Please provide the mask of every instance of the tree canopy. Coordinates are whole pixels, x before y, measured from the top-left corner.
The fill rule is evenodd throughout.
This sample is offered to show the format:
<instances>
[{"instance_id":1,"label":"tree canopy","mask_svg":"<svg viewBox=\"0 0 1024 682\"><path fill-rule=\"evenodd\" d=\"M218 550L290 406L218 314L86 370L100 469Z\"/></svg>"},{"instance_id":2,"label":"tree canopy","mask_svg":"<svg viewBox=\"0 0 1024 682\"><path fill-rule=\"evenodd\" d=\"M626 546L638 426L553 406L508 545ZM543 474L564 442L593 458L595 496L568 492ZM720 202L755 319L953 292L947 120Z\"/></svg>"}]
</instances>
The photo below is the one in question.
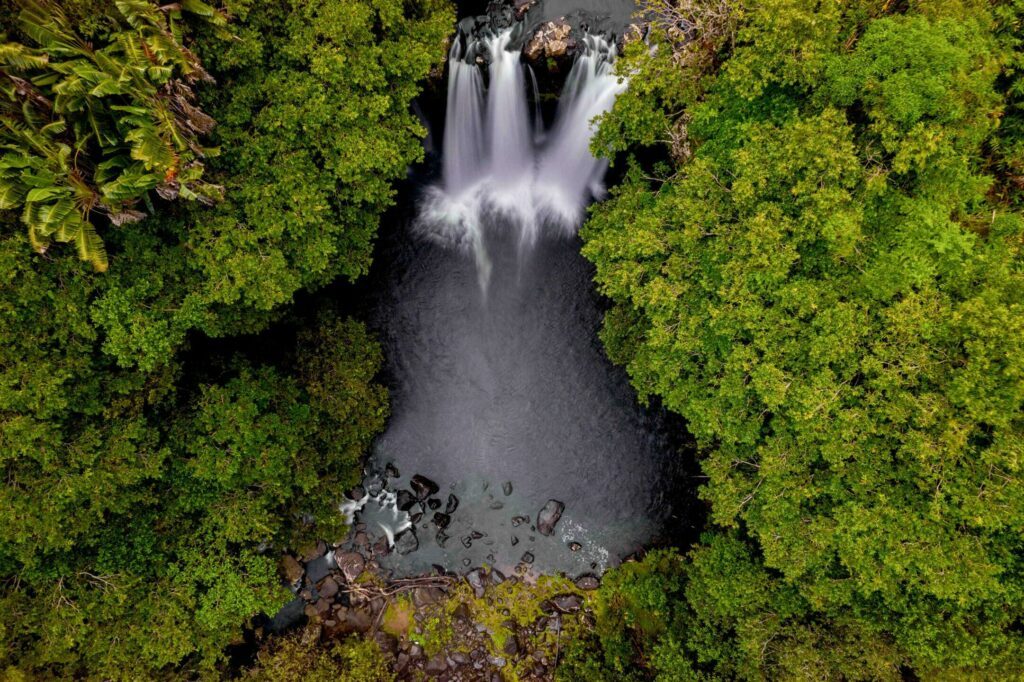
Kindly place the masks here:
<instances>
[{"instance_id":1,"label":"tree canopy","mask_svg":"<svg viewBox=\"0 0 1024 682\"><path fill-rule=\"evenodd\" d=\"M1024 605L1024 491L1020 468L1024 441L1024 324L1018 128L1020 6L1006 3L877 3L763 0L743 5L713 27L693 9L694 40L680 42L669 25L656 23L649 38L658 50L636 41L621 64L624 73L641 74L604 122L598 144L629 151L655 146L664 150L662 162L631 161L625 183L594 211L584 230L585 253L596 265L599 288L615 301L602 333L611 356L626 365L637 389L685 416L700 445L715 536L707 536L677 573L681 625L666 640L693 669L730 677L898 678L907 669L921 676L1020 675Z\"/></svg>"},{"instance_id":2,"label":"tree canopy","mask_svg":"<svg viewBox=\"0 0 1024 682\"><path fill-rule=\"evenodd\" d=\"M276 571L281 550L341 529L335 500L358 477L360 456L387 416L387 392L373 380L381 362L380 349L360 323L329 314L271 365L236 355L203 372L188 351L198 338L260 332L281 315L296 293L366 272L380 213L392 203L393 185L420 156L422 128L408 107L431 68L442 59L451 13L441 0L409 5L397 0L225 4L86 1L58 4L33 0L19 8L5 4L0 16L12 18L1 54L4 207L0 214L0 608L0 671L56 678L132 679L212 674L253 616L276 611L289 596ZM89 266L57 248L39 249L45 238L78 240L73 230L86 232ZM174 202L217 186L212 202ZM39 217L72 221L63 227L33 222ZM119 183L133 188L122 196L109 189Z\"/></svg>"}]
</instances>

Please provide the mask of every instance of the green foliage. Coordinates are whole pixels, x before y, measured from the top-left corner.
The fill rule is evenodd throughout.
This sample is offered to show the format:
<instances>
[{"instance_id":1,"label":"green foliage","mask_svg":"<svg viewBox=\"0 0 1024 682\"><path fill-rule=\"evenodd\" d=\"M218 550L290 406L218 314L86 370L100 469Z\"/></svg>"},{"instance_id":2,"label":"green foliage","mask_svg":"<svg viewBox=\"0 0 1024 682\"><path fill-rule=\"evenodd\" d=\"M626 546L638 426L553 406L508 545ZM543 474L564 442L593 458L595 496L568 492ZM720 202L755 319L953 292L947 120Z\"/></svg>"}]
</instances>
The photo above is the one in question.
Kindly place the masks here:
<instances>
[{"instance_id":1,"label":"green foliage","mask_svg":"<svg viewBox=\"0 0 1024 682\"><path fill-rule=\"evenodd\" d=\"M705 451L703 497L711 503L713 522L737 530L697 548L686 570L689 626L677 631L683 657L709 673L740 678L896 678L904 667L922 676L1021 675L1019 621L1024 614L1024 489L1019 454L1024 451L1024 279L1020 260L1024 222L1011 203L1018 137L998 129L1008 102L1016 102L1016 87L1007 85L1017 21L979 3L943 3L889 16L858 4L765 0L745 7L734 44L696 92L686 65L662 73L663 91L684 92L673 100L640 95L629 106L615 109L606 124L626 137L620 144L648 144L664 137L673 130L673 167L631 170L612 200L598 207L583 233L599 284L617 305L606 318L603 337L614 359L625 363L639 392L658 396L685 418ZM648 70L663 52L629 53L624 69ZM730 545L747 556L706 572L701 567ZM661 138L649 134L643 122L660 116Z\"/></svg>"},{"instance_id":2,"label":"green foliage","mask_svg":"<svg viewBox=\"0 0 1024 682\"><path fill-rule=\"evenodd\" d=\"M202 180L205 151L199 144L199 137L211 131L214 121L194 104L193 86L200 80L212 80L181 41L182 8L223 26L226 17L199 0L161 9L147 0L119 0L98 48L90 38L79 34L61 7L49 0L21 0L20 28L29 45L8 42L0 48L0 209L20 209L33 249L44 254L52 240L76 243L80 257L102 272L109 267L105 247L97 234L94 215L106 217L115 226L140 220L146 215L134 207L152 191L167 200L179 197L211 203L219 197L222 188Z\"/></svg>"},{"instance_id":3,"label":"green foliage","mask_svg":"<svg viewBox=\"0 0 1024 682\"><path fill-rule=\"evenodd\" d=\"M27 257L16 213L0 212L0 532L0 671L42 678L137 679L211 676L224 664L224 647L239 640L242 627L259 612L273 612L289 597L276 572L279 553L287 546L341 531L336 496L355 481L360 456L387 416L386 392L372 381L381 363L380 349L358 322L325 317L272 367L234 356L218 364L219 373L198 373L190 339L258 332L277 319L296 291L365 272L378 214L391 202L391 185L419 155L419 127L407 109L419 82L444 54L443 39L451 18L445 3L344 2L232 7L238 39L225 44L215 22L196 28L187 58L198 68L198 54L222 88L204 89L202 109L217 114L223 155L207 162L203 178L227 187L225 200L212 207L158 202L159 213L127 229L102 233L111 268L102 277L74 258ZM145 12L148 3L127 3L114 14L102 0L67 2L67 21L115 60L128 59L114 41L133 12ZM121 124L117 154L142 167L159 174L162 153L145 134L126 135L144 124L136 118ZM174 73L134 74L152 85L159 76L158 99L184 68L170 51L163 57ZM92 171L104 160L94 133L76 159ZM47 52L47 70L66 60L81 69L84 55ZM129 32L136 41L160 32L141 18ZM55 146L75 129L69 114L67 132L52 131ZM97 95L99 107L130 95ZM187 2L181 8L209 15L202 3ZM169 4L158 17L170 23L177 6ZM29 154L29 146L12 143L10 155ZM387 80L373 75L386 63ZM144 116L110 107L119 116Z\"/></svg>"},{"instance_id":4,"label":"green foliage","mask_svg":"<svg viewBox=\"0 0 1024 682\"><path fill-rule=\"evenodd\" d=\"M336 680L340 682L390 682L396 678L390 671L391 663L374 640L356 638L327 646L319 645L316 639L297 636L292 636L276 640L259 654L259 664L243 676L243 680L254 682L302 682L306 680Z\"/></svg>"}]
</instances>

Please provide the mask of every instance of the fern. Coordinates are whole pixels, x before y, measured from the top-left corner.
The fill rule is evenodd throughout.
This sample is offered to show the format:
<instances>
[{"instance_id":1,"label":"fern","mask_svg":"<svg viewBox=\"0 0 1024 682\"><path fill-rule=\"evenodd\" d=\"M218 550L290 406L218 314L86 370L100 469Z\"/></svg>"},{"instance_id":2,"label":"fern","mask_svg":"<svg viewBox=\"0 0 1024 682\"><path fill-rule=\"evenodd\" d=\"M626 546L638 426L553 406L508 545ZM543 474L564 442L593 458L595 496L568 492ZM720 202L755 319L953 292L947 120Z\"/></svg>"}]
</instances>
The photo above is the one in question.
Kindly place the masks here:
<instances>
[{"instance_id":1,"label":"fern","mask_svg":"<svg viewBox=\"0 0 1024 682\"><path fill-rule=\"evenodd\" d=\"M50 0L22 0L20 20L23 33L33 44L0 44L0 209L20 209L32 248L43 254L52 241L75 243L80 257L102 272L109 264L96 222L105 215L113 225L126 225L146 216L132 207L141 201L151 206L150 191L167 200L181 198L209 203L222 197L223 188L201 180L203 149L197 137L210 131L214 121L195 106L190 83L209 78L196 57L182 44L177 20L186 11L221 28L227 16L208 3L195 0L161 7L151 0L115 0L120 17L104 44L92 45L78 34L58 4Z\"/></svg>"}]
</instances>

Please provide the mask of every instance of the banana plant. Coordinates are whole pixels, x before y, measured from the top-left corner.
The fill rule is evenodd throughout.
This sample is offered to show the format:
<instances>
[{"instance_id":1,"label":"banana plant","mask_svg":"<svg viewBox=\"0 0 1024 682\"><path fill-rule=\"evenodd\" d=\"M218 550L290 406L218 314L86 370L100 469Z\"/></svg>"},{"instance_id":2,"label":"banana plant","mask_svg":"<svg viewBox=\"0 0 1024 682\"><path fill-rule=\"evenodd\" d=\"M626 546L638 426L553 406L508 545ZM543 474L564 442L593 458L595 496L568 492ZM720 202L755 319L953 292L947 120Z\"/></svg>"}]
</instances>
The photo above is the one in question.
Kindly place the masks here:
<instances>
[{"instance_id":1,"label":"banana plant","mask_svg":"<svg viewBox=\"0 0 1024 682\"><path fill-rule=\"evenodd\" d=\"M211 204L223 196L223 188L204 180L203 160L217 151L200 145L200 139L211 131L215 122L196 105L194 85L213 80L182 41L182 14L188 11L224 31L227 15L201 0L191 0L160 6L148 0L115 0L117 15L111 17L118 27L99 48L78 34L61 8L50 0L23 0L19 26L31 45L16 43L0 44L0 209L20 209L32 248L43 254L52 242L74 242L81 257L101 272L108 268L107 254L97 229L107 224L118 226L144 219L139 202L152 209L151 191L164 200L181 198Z\"/></svg>"}]
</instances>

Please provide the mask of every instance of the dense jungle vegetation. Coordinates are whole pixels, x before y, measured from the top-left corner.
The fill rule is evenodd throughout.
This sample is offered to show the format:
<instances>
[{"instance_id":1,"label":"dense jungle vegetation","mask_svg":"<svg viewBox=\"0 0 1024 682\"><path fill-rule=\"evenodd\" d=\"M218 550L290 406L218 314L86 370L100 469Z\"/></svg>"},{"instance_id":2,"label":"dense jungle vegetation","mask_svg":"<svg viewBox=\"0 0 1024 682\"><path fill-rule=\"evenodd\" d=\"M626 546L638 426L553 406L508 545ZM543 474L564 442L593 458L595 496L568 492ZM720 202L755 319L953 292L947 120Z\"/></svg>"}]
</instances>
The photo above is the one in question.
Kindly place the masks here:
<instances>
[{"instance_id":1,"label":"dense jungle vegetation","mask_svg":"<svg viewBox=\"0 0 1024 682\"><path fill-rule=\"evenodd\" d=\"M829 679L1016 679L1024 676L1024 115L1023 0L651 0L647 37L631 36L619 67L632 84L602 124L594 148L617 157L626 177L583 226L584 253L596 266L598 289L613 301L601 336L612 359L626 366L639 393L684 416L699 444L710 523L696 547L659 549L608 574L594 598L596 625L565 646L558 674L566 680ZM276 568L279 551L342 531L334 497L358 478L360 458L389 415L386 391L375 380L382 352L361 322L328 312L272 367L241 354L199 362L190 351L203 339L251 334L287 317L295 294L366 274L379 222L408 166L421 158L423 128L408 106L443 59L455 12L447 0L306 0L155 3L151 0L0 0L0 679L191 679L223 676L248 623L289 600ZM316 651L282 640L252 675L258 679L389 679L388 663L369 641Z\"/></svg>"}]
</instances>

